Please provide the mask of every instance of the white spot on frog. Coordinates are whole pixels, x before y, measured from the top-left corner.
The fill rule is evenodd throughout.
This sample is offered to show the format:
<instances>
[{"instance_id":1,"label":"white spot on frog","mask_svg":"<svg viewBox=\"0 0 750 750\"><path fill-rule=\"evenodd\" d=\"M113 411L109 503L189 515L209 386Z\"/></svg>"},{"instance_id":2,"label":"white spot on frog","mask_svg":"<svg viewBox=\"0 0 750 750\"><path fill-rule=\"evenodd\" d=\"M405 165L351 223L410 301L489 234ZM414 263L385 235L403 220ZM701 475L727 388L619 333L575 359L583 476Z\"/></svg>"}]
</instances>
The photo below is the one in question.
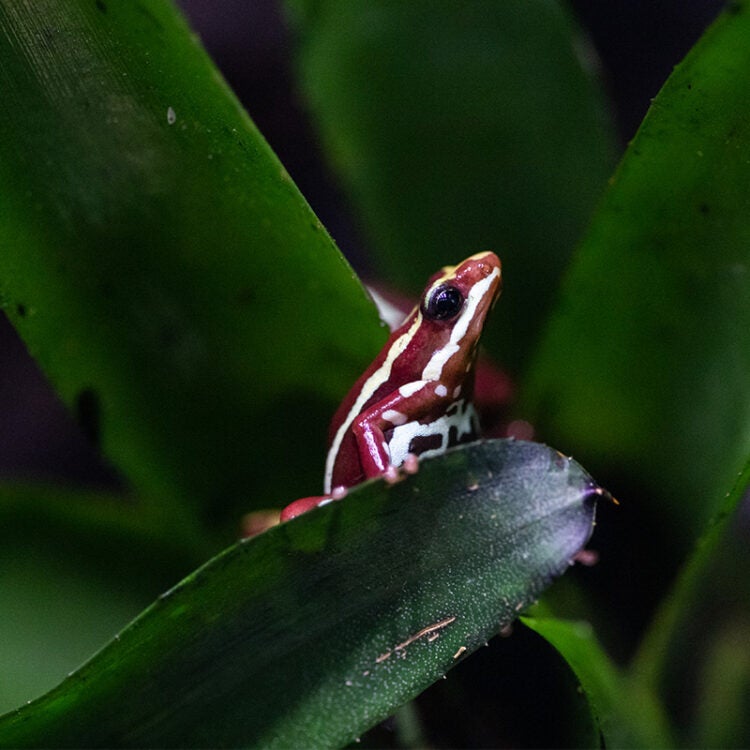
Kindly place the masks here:
<instances>
[{"instance_id":1,"label":"white spot on frog","mask_svg":"<svg viewBox=\"0 0 750 750\"><path fill-rule=\"evenodd\" d=\"M447 396L448 391L446 385L441 384L436 386L434 391L436 396L442 398Z\"/></svg>"},{"instance_id":2,"label":"white spot on frog","mask_svg":"<svg viewBox=\"0 0 750 750\"><path fill-rule=\"evenodd\" d=\"M396 426L404 424L407 420L407 416L396 410L388 409L383 412L383 418L387 421Z\"/></svg>"},{"instance_id":3,"label":"white spot on frog","mask_svg":"<svg viewBox=\"0 0 750 750\"><path fill-rule=\"evenodd\" d=\"M167 110L167 121L169 125L173 125L176 121L177 117L174 109L170 106Z\"/></svg>"}]
</instances>

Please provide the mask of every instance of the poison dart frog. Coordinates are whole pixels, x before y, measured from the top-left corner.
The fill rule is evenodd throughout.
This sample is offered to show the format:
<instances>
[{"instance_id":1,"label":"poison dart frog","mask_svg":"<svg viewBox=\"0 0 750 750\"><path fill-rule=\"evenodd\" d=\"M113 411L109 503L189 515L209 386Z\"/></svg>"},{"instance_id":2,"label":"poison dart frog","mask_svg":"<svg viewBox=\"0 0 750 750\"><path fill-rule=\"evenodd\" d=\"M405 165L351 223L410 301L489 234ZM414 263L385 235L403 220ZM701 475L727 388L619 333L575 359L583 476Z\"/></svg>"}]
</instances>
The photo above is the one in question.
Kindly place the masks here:
<instances>
[{"instance_id":1,"label":"poison dart frog","mask_svg":"<svg viewBox=\"0 0 750 750\"><path fill-rule=\"evenodd\" d=\"M329 449L325 470L324 495L298 499L282 510L281 521L287 520L345 495L346 489L372 477L383 476L390 481L396 481L399 466L415 472L418 457L438 454L455 445L479 439L479 424L472 400L477 347L487 314L499 297L501 286L501 263L493 252L484 252L472 256L456 266L444 267L430 279L419 303L390 337L374 361L355 383L333 417L329 431Z\"/></svg>"}]
</instances>

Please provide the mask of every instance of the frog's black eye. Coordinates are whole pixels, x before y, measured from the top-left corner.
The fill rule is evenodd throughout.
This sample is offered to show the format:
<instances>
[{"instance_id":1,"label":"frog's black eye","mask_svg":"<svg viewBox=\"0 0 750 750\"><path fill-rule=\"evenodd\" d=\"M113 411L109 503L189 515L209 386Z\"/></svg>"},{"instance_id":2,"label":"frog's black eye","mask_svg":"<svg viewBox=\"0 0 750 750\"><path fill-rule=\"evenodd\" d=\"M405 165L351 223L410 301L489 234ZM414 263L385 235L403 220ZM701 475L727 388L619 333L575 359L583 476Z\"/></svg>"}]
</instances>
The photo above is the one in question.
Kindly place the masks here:
<instances>
[{"instance_id":1,"label":"frog's black eye","mask_svg":"<svg viewBox=\"0 0 750 750\"><path fill-rule=\"evenodd\" d=\"M458 288L448 284L444 284L435 288L425 300L422 305L422 312L425 317L432 320L448 320L455 317L462 310L464 303L464 296Z\"/></svg>"}]
</instances>

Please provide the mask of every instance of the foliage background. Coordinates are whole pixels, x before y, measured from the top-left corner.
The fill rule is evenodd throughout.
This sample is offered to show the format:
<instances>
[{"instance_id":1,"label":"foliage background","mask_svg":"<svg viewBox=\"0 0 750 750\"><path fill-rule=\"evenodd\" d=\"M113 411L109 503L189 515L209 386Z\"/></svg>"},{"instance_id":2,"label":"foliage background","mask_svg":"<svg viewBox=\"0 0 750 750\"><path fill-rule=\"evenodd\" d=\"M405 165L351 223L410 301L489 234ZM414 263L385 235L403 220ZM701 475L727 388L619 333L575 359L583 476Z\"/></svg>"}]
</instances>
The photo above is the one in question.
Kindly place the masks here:
<instances>
[{"instance_id":1,"label":"foliage background","mask_svg":"<svg viewBox=\"0 0 750 750\"><path fill-rule=\"evenodd\" d=\"M360 273L371 271L364 242L346 206L343 195L327 167L293 80L291 41L276 0L183 0L179 3L222 72L327 229ZM656 93L677 62L682 58L724 4L719 0L665 0L655 3L614 0L604 7L595 0L576 0L572 4L593 40L604 66L605 85L614 107L623 146L631 138ZM118 481L113 471L100 461L83 432L59 402L3 315L0 319L0 365L4 374L0 384L0 412L4 421L0 436L0 475L9 477L28 476L113 485Z\"/></svg>"},{"instance_id":2,"label":"foliage background","mask_svg":"<svg viewBox=\"0 0 750 750\"><path fill-rule=\"evenodd\" d=\"M365 245L336 184L326 167L292 80L290 43L274 3L253 3L250 8L238 1L185 0L182 4L211 53L307 199L347 256L364 274L372 270ZM549 648L528 631L520 628L509 641L494 641L482 660L469 660L446 685L435 686L419 705L444 738L462 735L458 695L494 693L507 709L502 718L505 735L513 744L548 744L566 734L562 726L582 707L570 703L570 674L563 668L551 672ZM623 144L632 136L649 103L672 68L697 38L721 5L717 2L609 3L606 12L594 1L573 3L602 55L607 85L615 105ZM116 474L92 452L83 431L58 403L8 327L3 326L0 347L5 377L0 385L4 429L0 433L0 468L5 476L33 475L100 486L117 486ZM631 569L647 575L621 577L613 597L611 572L605 567L584 572L587 586L598 587L603 607L620 607L613 617L626 624L617 630L634 640L663 590L663 581L648 572L662 569L662 550L638 532L652 519L641 517L641 509L630 505L614 514L605 508L596 545L634 563ZM478 714L471 719L479 733L485 728L490 737L497 718L477 700ZM743 633L731 631L732 624L723 643L742 642ZM624 658L634 644L627 639L612 639L619 644ZM124 603L124 612L139 605ZM623 484L625 496L635 489Z\"/></svg>"}]
</instances>

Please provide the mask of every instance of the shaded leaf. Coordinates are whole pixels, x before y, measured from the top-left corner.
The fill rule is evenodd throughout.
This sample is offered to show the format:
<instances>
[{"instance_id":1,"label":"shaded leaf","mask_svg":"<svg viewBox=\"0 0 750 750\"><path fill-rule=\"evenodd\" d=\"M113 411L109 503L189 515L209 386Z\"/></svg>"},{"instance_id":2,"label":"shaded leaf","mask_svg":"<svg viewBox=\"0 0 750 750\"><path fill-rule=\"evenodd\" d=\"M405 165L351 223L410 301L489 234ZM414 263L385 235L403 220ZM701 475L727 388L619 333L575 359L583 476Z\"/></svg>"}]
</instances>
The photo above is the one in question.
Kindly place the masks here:
<instances>
[{"instance_id":1,"label":"shaded leaf","mask_svg":"<svg viewBox=\"0 0 750 750\"><path fill-rule=\"evenodd\" d=\"M362 0L286 0L299 35L299 74L321 138L360 216L383 276L416 292L437 267L489 248L502 258L506 271L502 326L490 326L489 336L508 365L520 369L552 304L560 276L614 165L613 139L602 96L589 71L597 65L595 55L560 3L541 0L476 0L460 3L430 0L373 3Z\"/></svg>"},{"instance_id":2,"label":"shaded leaf","mask_svg":"<svg viewBox=\"0 0 750 750\"><path fill-rule=\"evenodd\" d=\"M575 446L577 457L603 470L615 471L648 490L654 503L669 511L669 538L683 551L718 506L727 487L750 453L750 401L746 397L750 366L750 203L750 44L750 8L747 2L734 2L676 69L656 99L624 158L568 276L560 304L537 355L526 390L526 402L546 438L562 446Z\"/></svg>"},{"instance_id":3,"label":"shaded leaf","mask_svg":"<svg viewBox=\"0 0 750 750\"><path fill-rule=\"evenodd\" d=\"M163 597L89 663L42 699L0 720L0 743L7 746L153 745L160 746L333 746L350 741L438 678L460 658L478 648L566 568L572 555L585 544L592 530L597 489L589 476L573 461L542 445L508 441L492 441L464 447L423 463L418 474L392 486L373 481L353 491L344 502L330 504L227 550Z\"/></svg>"},{"instance_id":4,"label":"shaded leaf","mask_svg":"<svg viewBox=\"0 0 750 750\"><path fill-rule=\"evenodd\" d=\"M604 739L603 747L668 747L673 746L668 725L662 713L662 709L652 694L634 688L602 649L588 623L568 621L545 617L524 617L523 622L550 642L560 653L575 673L587 697L595 721Z\"/></svg>"},{"instance_id":5,"label":"shaded leaf","mask_svg":"<svg viewBox=\"0 0 750 750\"><path fill-rule=\"evenodd\" d=\"M160 527L157 520L146 518L143 509L131 501L101 492L72 491L45 485L0 483L0 686L0 712L7 711L49 690L104 644L166 587L177 581L208 556L205 545L195 541L191 544Z\"/></svg>"},{"instance_id":6,"label":"shaded leaf","mask_svg":"<svg viewBox=\"0 0 750 750\"><path fill-rule=\"evenodd\" d=\"M726 668L728 651L737 644L739 635L750 631L750 586L747 573L750 568L746 526L741 513L750 483L750 462L748 462L724 502L723 506L708 526L682 570L673 588L663 600L657 615L642 641L631 668L634 679L646 689L658 694L674 713L697 715L698 720L694 726L686 726L681 722L683 744L725 746L741 746L748 735L748 715L742 704L750 699L750 662L737 651L731 669ZM722 696L727 702L719 720L708 711ZM685 653L693 654L690 659L685 659Z\"/></svg>"},{"instance_id":7,"label":"shaded leaf","mask_svg":"<svg viewBox=\"0 0 750 750\"><path fill-rule=\"evenodd\" d=\"M171 3L74 0L69 2L8 0L0 5L0 83L5 101L0 119L0 299L11 320L66 402L74 408L145 501L155 498L175 511L174 533L192 520L188 513L198 509L202 519L232 518L251 503L279 504L319 486L327 417L346 388L376 352L385 335L363 290L277 159L238 104ZM268 475L267 465L285 465L287 471ZM305 414L306 430L299 430L300 414Z\"/></svg>"}]
</instances>

